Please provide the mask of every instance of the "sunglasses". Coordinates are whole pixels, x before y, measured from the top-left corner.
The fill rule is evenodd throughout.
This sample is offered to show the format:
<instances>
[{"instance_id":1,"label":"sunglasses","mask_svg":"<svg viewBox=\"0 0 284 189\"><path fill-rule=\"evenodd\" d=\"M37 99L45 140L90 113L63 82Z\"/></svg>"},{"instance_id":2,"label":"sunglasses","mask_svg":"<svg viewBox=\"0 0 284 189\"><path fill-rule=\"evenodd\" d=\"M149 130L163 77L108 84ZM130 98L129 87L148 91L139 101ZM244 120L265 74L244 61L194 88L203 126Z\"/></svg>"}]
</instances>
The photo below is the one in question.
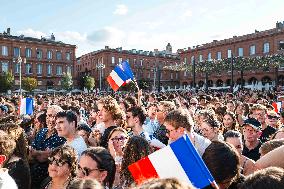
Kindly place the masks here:
<instances>
[{"instance_id":1,"label":"sunglasses","mask_svg":"<svg viewBox=\"0 0 284 189\"><path fill-rule=\"evenodd\" d=\"M122 136L120 137L115 137L110 140L114 141L123 141L127 139L127 137Z\"/></svg>"},{"instance_id":2,"label":"sunglasses","mask_svg":"<svg viewBox=\"0 0 284 189\"><path fill-rule=\"evenodd\" d=\"M48 157L48 162L50 165L54 163L56 164L54 165L61 167L66 163L67 163L67 162L60 159L56 159L55 157Z\"/></svg>"},{"instance_id":3,"label":"sunglasses","mask_svg":"<svg viewBox=\"0 0 284 189\"><path fill-rule=\"evenodd\" d=\"M279 117L277 116L267 115L268 119L279 119Z\"/></svg>"},{"instance_id":4,"label":"sunglasses","mask_svg":"<svg viewBox=\"0 0 284 189\"><path fill-rule=\"evenodd\" d=\"M92 169L85 167L81 167L79 164L78 166L78 170L82 172L84 176L89 176L91 172L96 171L105 171L102 169L97 169L99 168Z\"/></svg>"}]
</instances>

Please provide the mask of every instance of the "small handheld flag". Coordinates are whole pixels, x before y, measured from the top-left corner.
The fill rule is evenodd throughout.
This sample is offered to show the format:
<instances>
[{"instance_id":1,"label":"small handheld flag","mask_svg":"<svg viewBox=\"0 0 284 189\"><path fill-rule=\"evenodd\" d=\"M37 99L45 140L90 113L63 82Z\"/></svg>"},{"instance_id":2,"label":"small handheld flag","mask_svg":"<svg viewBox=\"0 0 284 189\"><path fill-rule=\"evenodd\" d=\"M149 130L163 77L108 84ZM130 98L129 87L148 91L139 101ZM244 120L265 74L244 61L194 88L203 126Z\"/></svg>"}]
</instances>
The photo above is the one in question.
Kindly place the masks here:
<instances>
[{"instance_id":1,"label":"small handheld flag","mask_svg":"<svg viewBox=\"0 0 284 189\"><path fill-rule=\"evenodd\" d=\"M107 78L107 80L110 85L114 91L117 91L119 88L120 87L129 81L133 80L134 79L134 75L133 74L130 66L128 62L126 61L123 62L115 67Z\"/></svg>"},{"instance_id":2,"label":"small handheld flag","mask_svg":"<svg viewBox=\"0 0 284 189\"><path fill-rule=\"evenodd\" d=\"M19 110L20 110L20 115L26 115L24 114L31 115L33 114L33 108L34 110L33 103L33 98L23 98L22 100L21 98Z\"/></svg>"},{"instance_id":3,"label":"small handheld flag","mask_svg":"<svg viewBox=\"0 0 284 189\"><path fill-rule=\"evenodd\" d=\"M187 135L185 135L176 141L165 147L155 152L133 164L131 164L128 168L132 175L135 181L139 184L150 178L170 178L174 177L186 182L191 183L198 188L203 188L212 184L215 183L213 178L202 159L201 158Z\"/></svg>"},{"instance_id":4,"label":"small handheld flag","mask_svg":"<svg viewBox=\"0 0 284 189\"><path fill-rule=\"evenodd\" d=\"M280 113L282 105L282 102L273 102L272 105L274 107L274 111L277 113Z\"/></svg>"}]
</instances>

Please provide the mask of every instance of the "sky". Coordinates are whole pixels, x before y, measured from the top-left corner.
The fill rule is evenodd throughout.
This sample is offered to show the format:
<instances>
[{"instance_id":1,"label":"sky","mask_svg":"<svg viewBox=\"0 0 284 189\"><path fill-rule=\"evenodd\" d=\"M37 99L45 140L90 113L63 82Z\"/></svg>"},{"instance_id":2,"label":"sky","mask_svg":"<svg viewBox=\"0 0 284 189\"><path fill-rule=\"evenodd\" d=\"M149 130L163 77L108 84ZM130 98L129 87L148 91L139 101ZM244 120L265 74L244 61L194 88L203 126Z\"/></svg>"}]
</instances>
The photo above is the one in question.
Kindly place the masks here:
<instances>
[{"instance_id":1,"label":"sky","mask_svg":"<svg viewBox=\"0 0 284 189\"><path fill-rule=\"evenodd\" d=\"M0 33L10 26L12 35L23 35L31 37L49 37L53 32L57 41L77 45L76 54L77 57L96 50L102 49L106 46L113 48L121 47L127 50L133 49L151 51L155 49L164 50L168 42L171 43L174 52L178 49L182 49L210 42L214 40L220 40L236 36L252 33L256 30L261 31L274 28L277 21L284 21L283 9L284 5L284 0L199 0L87 0L0 0Z\"/></svg>"}]
</instances>

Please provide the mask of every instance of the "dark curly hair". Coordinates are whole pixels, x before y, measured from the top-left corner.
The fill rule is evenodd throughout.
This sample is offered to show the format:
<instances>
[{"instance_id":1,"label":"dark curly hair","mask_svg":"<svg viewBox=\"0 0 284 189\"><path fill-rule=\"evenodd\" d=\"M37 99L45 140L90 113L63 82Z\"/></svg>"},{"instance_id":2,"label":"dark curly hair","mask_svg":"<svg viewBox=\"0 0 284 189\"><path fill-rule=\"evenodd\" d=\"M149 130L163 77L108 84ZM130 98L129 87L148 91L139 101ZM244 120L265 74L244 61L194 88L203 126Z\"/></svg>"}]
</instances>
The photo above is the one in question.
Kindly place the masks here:
<instances>
[{"instance_id":1,"label":"dark curly hair","mask_svg":"<svg viewBox=\"0 0 284 189\"><path fill-rule=\"evenodd\" d=\"M141 137L137 136L132 136L128 141L124 149L124 153L121 168L120 177L123 182L125 181L125 184L129 186L130 185L134 182L133 178L132 178L131 174L128 169L128 166L144 157L149 155L152 151L148 141Z\"/></svg>"},{"instance_id":2,"label":"dark curly hair","mask_svg":"<svg viewBox=\"0 0 284 189\"><path fill-rule=\"evenodd\" d=\"M50 155L50 157L52 157L56 155L59 155L61 160L66 161L70 168L71 172L72 179L73 178L76 176L77 162L78 164L76 152L75 151L72 147L65 145L59 147L54 149Z\"/></svg>"}]
</instances>

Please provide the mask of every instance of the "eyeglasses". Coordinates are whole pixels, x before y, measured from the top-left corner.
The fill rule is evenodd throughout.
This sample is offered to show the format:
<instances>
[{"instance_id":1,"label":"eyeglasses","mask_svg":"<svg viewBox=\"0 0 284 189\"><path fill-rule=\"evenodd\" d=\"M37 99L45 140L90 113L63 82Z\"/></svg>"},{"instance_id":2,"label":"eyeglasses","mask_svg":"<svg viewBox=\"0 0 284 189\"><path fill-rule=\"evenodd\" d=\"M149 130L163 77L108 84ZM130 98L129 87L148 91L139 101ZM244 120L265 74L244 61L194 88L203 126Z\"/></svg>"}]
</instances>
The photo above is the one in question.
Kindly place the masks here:
<instances>
[{"instance_id":1,"label":"eyeglasses","mask_svg":"<svg viewBox=\"0 0 284 189\"><path fill-rule=\"evenodd\" d=\"M55 165L61 167L66 163L67 163L67 162L60 159L56 159L55 157L48 157L48 162L50 165L54 163L55 161Z\"/></svg>"},{"instance_id":2,"label":"eyeglasses","mask_svg":"<svg viewBox=\"0 0 284 189\"><path fill-rule=\"evenodd\" d=\"M267 115L268 119L279 119L279 117L277 116Z\"/></svg>"},{"instance_id":3,"label":"eyeglasses","mask_svg":"<svg viewBox=\"0 0 284 189\"><path fill-rule=\"evenodd\" d=\"M113 142L118 141L123 141L127 139L127 137L122 136L120 137L115 137L111 139Z\"/></svg>"},{"instance_id":4,"label":"eyeglasses","mask_svg":"<svg viewBox=\"0 0 284 189\"><path fill-rule=\"evenodd\" d=\"M176 129L168 130L167 128L166 133L169 134L174 131L176 131Z\"/></svg>"},{"instance_id":5,"label":"eyeglasses","mask_svg":"<svg viewBox=\"0 0 284 189\"><path fill-rule=\"evenodd\" d=\"M92 169L85 167L82 168L79 164L78 166L78 170L82 172L84 176L89 176L91 172L96 171L105 171L102 169L97 169L99 168Z\"/></svg>"}]
</instances>

